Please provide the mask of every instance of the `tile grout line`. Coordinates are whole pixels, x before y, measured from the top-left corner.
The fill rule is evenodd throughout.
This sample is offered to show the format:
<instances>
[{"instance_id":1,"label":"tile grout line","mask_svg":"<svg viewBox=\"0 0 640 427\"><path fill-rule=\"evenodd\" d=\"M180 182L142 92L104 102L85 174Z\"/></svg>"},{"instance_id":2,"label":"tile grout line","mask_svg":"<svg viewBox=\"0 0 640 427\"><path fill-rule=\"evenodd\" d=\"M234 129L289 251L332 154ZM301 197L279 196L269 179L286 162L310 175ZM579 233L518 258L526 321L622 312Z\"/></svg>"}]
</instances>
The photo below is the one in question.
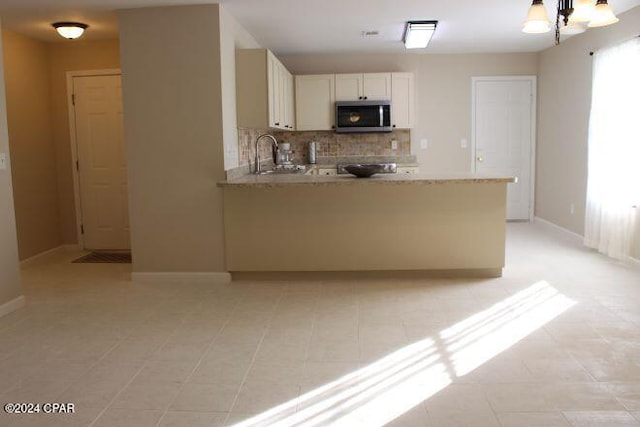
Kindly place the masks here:
<instances>
[{"instance_id":1,"label":"tile grout line","mask_svg":"<svg viewBox=\"0 0 640 427\"><path fill-rule=\"evenodd\" d=\"M105 351L103 355L98 358L95 362L90 364L83 373L84 374L88 372L96 366L100 361L106 357L108 353L112 351L124 338L122 338L112 345L109 349ZM78 381L81 376L79 375L78 377L57 393L55 394L55 398L58 398ZM50 331L50 330L55 328L57 324L53 324L44 330L44 332ZM5 392L0 395L5 395L12 391L12 387ZM71 318L66 313L62 320ZM23 345L14 350L16 352L26 344ZM66 359L54 359L59 361L63 361ZM32 377L28 377L25 379L21 380L21 382L28 379ZM71 362L77 362L79 361L68 360ZM7 358L1 361L8 360L8 356ZM13 352L9 353L13 355ZM24 319L25 322L27 319Z\"/></svg>"},{"instance_id":2,"label":"tile grout line","mask_svg":"<svg viewBox=\"0 0 640 427\"><path fill-rule=\"evenodd\" d=\"M113 404L127 387L133 383L138 376L147 365L149 363L149 359L145 359L141 366L126 384L122 387L120 389L103 409L99 412L91 423L86 427L93 427L95 424ZM157 347L155 351L163 347L170 339L174 337L176 333L177 327L174 330L166 339L161 345ZM155 313L149 315L146 320L148 320L153 317ZM158 307L162 307L162 303L158 303Z\"/></svg>"},{"instance_id":3,"label":"tile grout line","mask_svg":"<svg viewBox=\"0 0 640 427\"><path fill-rule=\"evenodd\" d=\"M156 427L160 426L161 423L166 416L170 409L173 403L174 403L185 386L193 376L197 369L199 368L211 347L214 345L225 329L230 321L232 316L237 310L240 303L241 302L237 301L232 312L228 316L216 335L207 346L191 371L180 385L177 392L175 396L172 400L159 418L156 424Z\"/></svg>"},{"instance_id":4,"label":"tile grout line","mask_svg":"<svg viewBox=\"0 0 640 427\"><path fill-rule=\"evenodd\" d=\"M317 316L320 299L320 295L316 295L316 299L313 310L313 318L311 326L311 330L305 352L305 359L303 365L302 374L303 376L308 367L311 344L314 336L317 323ZM302 395L302 375L298 380L299 391L298 398ZM297 413L299 403L298 401L296 404L296 411Z\"/></svg>"},{"instance_id":5,"label":"tile grout line","mask_svg":"<svg viewBox=\"0 0 640 427\"><path fill-rule=\"evenodd\" d=\"M85 372L86 374L94 368L103 360L116 348L124 341L131 336L129 332L129 334L120 339L110 348L94 363L89 366ZM77 381L74 381L65 388L59 393L58 397L63 395L67 391L76 384ZM144 318L143 322L147 321L152 315L150 314ZM142 365L145 366L146 362ZM99 417L97 415L96 419Z\"/></svg>"},{"instance_id":6,"label":"tile grout line","mask_svg":"<svg viewBox=\"0 0 640 427\"><path fill-rule=\"evenodd\" d=\"M248 368L244 375L236 393L229 407L229 410L226 417L225 416L224 425L226 426L233 409L236 404L240 394L245 384L249 374L255 362L257 355L268 332L273 318L278 310L276 310L279 305L284 297L284 288L280 292L280 297L275 305L272 313L269 320L268 325L264 330L262 335L259 341Z\"/></svg>"}]
</instances>

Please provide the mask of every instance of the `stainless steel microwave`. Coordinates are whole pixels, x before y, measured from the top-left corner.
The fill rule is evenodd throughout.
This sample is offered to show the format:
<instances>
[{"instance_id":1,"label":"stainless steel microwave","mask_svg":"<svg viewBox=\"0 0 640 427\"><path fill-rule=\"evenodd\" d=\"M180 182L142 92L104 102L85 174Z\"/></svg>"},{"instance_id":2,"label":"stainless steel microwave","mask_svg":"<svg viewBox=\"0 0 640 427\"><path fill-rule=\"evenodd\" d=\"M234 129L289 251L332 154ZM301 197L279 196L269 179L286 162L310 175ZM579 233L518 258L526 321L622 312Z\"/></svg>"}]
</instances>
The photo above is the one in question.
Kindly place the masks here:
<instances>
[{"instance_id":1,"label":"stainless steel microwave","mask_svg":"<svg viewBox=\"0 0 640 427\"><path fill-rule=\"evenodd\" d=\"M349 133L388 132L392 132L391 117L391 102L386 100L376 101L364 100L366 101L337 101L335 104L335 128L337 133Z\"/></svg>"}]
</instances>

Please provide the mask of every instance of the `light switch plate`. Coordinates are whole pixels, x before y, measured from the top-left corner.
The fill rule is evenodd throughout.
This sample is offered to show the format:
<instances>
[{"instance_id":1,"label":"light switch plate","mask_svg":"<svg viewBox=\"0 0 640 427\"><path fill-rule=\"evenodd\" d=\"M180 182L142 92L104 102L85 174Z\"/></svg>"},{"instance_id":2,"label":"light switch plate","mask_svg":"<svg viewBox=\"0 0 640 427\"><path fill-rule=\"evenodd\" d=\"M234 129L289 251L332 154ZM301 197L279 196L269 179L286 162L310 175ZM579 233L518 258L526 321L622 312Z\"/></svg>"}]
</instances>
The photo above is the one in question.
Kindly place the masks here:
<instances>
[{"instance_id":1,"label":"light switch plate","mask_svg":"<svg viewBox=\"0 0 640 427\"><path fill-rule=\"evenodd\" d=\"M420 140L420 145L421 149L427 149L428 147L428 140L425 138L424 138Z\"/></svg>"},{"instance_id":2,"label":"light switch plate","mask_svg":"<svg viewBox=\"0 0 640 427\"><path fill-rule=\"evenodd\" d=\"M395 140L391 140L391 149L393 150L397 150L398 148L398 144L397 140L393 139Z\"/></svg>"},{"instance_id":3,"label":"light switch plate","mask_svg":"<svg viewBox=\"0 0 640 427\"><path fill-rule=\"evenodd\" d=\"M6 170L7 168L6 153L0 153L0 170Z\"/></svg>"},{"instance_id":4,"label":"light switch plate","mask_svg":"<svg viewBox=\"0 0 640 427\"><path fill-rule=\"evenodd\" d=\"M462 139L461 140L461 148L467 148L468 145L467 140L468 139L464 138Z\"/></svg>"}]
</instances>

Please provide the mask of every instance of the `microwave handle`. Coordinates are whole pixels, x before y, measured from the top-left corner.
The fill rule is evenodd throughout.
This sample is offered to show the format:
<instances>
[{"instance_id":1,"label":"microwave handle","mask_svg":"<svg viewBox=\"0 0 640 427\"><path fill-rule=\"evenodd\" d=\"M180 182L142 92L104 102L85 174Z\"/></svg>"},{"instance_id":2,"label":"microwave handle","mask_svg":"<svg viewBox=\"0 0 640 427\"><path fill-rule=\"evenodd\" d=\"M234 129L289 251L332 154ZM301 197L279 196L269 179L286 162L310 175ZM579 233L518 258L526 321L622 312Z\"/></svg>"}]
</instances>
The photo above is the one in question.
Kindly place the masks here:
<instances>
[{"instance_id":1,"label":"microwave handle","mask_svg":"<svg viewBox=\"0 0 640 427\"><path fill-rule=\"evenodd\" d=\"M384 125L384 116L383 107L381 104L379 107L379 123L380 127L383 127Z\"/></svg>"}]
</instances>

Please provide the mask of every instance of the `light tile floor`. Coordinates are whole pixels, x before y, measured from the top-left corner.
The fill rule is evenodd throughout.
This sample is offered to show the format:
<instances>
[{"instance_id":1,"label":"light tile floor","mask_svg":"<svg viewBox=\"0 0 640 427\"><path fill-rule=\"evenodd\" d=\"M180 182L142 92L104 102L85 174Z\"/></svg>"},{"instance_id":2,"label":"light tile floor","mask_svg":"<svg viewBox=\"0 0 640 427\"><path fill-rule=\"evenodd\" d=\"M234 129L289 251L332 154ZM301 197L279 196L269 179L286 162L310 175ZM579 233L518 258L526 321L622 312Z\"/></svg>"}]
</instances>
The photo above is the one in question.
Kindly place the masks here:
<instances>
[{"instance_id":1,"label":"light tile floor","mask_svg":"<svg viewBox=\"0 0 640 427\"><path fill-rule=\"evenodd\" d=\"M129 265L69 264L75 254L60 254L22 270L27 307L0 319L0 402L73 402L77 411L72 415L9 415L0 411L0 426L160 426L273 425L278 421L292 425L368 425L472 427L640 426L640 269L621 265L529 223L508 225L507 264L502 279L405 279L241 282L215 286L195 283L155 284L131 283Z\"/></svg>"}]
</instances>

